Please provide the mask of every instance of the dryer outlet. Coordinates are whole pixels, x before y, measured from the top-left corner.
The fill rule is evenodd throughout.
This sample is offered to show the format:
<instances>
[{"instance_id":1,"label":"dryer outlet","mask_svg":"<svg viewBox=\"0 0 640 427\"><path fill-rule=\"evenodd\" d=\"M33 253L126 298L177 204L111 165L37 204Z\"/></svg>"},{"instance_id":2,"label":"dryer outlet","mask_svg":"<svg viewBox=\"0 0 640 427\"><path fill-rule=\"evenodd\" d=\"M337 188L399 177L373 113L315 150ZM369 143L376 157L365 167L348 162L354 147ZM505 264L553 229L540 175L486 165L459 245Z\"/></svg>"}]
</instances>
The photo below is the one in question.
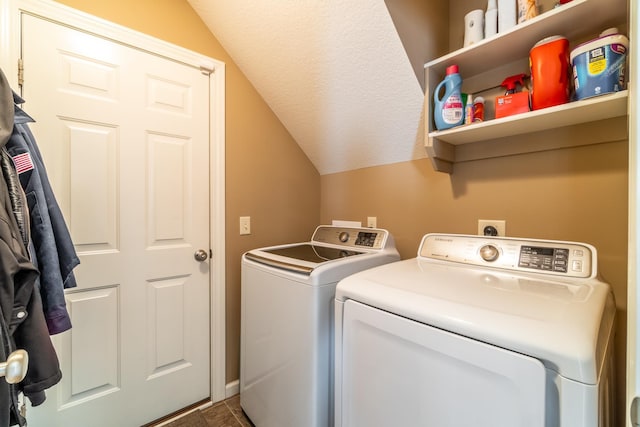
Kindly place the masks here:
<instances>
[{"instance_id":1,"label":"dryer outlet","mask_svg":"<svg viewBox=\"0 0 640 427\"><path fill-rule=\"evenodd\" d=\"M506 220L490 220L478 219L478 235L494 235L502 237L506 236Z\"/></svg>"}]
</instances>

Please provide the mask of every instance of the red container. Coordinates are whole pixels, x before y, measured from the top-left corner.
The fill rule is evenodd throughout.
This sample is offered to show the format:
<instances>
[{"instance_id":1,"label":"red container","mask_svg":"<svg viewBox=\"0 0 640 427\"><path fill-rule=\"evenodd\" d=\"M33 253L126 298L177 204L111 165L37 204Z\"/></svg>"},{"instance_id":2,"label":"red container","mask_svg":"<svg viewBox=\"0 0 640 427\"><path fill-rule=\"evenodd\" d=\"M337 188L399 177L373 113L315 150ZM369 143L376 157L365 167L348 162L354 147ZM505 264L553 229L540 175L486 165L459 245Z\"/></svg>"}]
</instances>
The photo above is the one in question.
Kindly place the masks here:
<instances>
[{"instance_id":1,"label":"red container","mask_svg":"<svg viewBox=\"0 0 640 427\"><path fill-rule=\"evenodd\" d=\"M565 103L569 101L570 91L570 78L569 43L565 37L559 36L554 36L543 39L534 45L530 52L531 86L531 104L532 110L540 109Z\"/></svg>"}]
</instances>

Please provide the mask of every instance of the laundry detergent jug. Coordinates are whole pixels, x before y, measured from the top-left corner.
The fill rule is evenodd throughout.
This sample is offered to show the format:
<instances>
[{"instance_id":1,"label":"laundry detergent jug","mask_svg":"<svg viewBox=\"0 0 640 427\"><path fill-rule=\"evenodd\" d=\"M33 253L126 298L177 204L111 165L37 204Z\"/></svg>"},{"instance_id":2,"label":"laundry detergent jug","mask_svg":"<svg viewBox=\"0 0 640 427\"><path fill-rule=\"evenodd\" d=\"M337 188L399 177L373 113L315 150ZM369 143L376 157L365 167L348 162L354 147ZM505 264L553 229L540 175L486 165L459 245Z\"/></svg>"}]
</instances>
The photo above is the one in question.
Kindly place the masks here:
<instances>
[{"instance_id":1,"label":"laundry detergent jug","mask_svg":"<svg viewBox=\"0 0 640 427\"><path fill-rule=\"evenodd\" d=\"M461 91L462 79L458 72L458 65L452 65L446 68L446 77L436 87L434 91L434 119L435 125L438 130L444 130L464 123L464 108ZM442 88L444 88L444 93L441 95Z\"/></svg>"},{"instance_id":2,"label":"laundry detergent jug","mask_svg":"<svg viewBox=\"0 0 640 427\"><path fill-rule=\"evenodd\" d=\"M535 44L530 53L531 87L531 106L533 110L554 106L568 102L570 98L570 75L571 71L569 63L569 41L563 36L553 36L544 39Z\"/></svg>"}]
</instances>

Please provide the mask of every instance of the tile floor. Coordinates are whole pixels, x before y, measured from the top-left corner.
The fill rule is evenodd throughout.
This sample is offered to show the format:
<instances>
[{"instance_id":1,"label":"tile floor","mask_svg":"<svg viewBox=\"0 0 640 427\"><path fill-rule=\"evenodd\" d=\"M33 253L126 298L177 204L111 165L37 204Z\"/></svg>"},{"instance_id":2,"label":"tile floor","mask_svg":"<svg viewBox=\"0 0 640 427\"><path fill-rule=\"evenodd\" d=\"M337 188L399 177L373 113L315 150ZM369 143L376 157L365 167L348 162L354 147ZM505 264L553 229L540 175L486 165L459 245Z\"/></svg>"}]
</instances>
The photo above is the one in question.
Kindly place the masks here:
<instances>
[{"instance_id":1,"label":"tile floor","mask_svg":"<svg viewBox=\"0 0 640 427\"><path fill-rule=\"evenodd\" d=\"M193 412L164 426L165 427L254 427L253 425L244 414L240 406L240 396L236 395L223 401L215 403L211 407Z\"/></svg>"}]
</instances>

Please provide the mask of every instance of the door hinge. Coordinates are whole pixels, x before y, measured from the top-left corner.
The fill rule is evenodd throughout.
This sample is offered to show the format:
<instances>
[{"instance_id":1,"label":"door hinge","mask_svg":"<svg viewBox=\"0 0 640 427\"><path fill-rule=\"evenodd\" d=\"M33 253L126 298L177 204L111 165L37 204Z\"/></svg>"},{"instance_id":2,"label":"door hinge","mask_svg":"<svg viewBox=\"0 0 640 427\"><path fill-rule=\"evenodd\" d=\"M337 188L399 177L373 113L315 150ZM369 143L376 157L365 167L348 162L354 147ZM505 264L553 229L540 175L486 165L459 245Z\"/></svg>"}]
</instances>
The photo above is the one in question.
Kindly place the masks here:
<instances>
[{"instance_id":1,"label":"door hinge","mask_svg":"<svg viewBox=\"0 0 640 427\"><path fill-rule=\"evenodd\" d=\"M639 409L638 411L640 404L639 399L636 395L633 399L630 406L630 416L631 426L636 427L640 426Z\"/></svg>"},{"instance_id":2,"label":"door hinge","mask_svg":"<svg viewBox=\"0 0 640 427\"><path fill-rule=\"evenodd\" d=\"M215 70L215 64L211 61L202 61L199 67L203 75L208 75L212 74Z\"/></svg>"},{"instance_id":3,"label":"door hinge","mask_svg":"<svg viewBox=\"0 0 640 427\"><path fill-rule=\"evenodd\" d=\"M24 66L22 58L18 59L18 85L21 86L23 85L24 81Z\"/></svg>"}]
</instances>

